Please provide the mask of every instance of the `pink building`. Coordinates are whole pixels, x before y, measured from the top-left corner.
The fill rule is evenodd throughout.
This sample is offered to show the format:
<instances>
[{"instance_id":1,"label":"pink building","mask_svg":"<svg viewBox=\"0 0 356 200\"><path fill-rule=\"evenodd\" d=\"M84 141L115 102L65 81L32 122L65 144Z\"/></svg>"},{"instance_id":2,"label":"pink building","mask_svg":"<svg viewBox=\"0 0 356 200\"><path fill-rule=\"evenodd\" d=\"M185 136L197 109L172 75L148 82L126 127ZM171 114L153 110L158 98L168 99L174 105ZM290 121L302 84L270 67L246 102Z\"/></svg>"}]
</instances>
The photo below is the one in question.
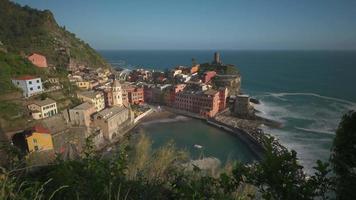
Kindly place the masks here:
<instances>
[{"instance_id":1,"label":"pink building","mask_svg":"<svg viewBox=\"0 0 356 200\"><path fill-rule=\"evenodd\" d=\"M127 86L123 88L124 90L127 94L128 98L128 102L131 104L143 104L145 102L144 95L144 89L140 87L131 86Z\"/></svg>"},{"instance_id":2,"label":"pink building","mask_svg":"<svg viewBox=\"0 0 356 200\"><path fill-rule=\"evenodd\" d=\"M226 88L223 88L219 89L219 111L221 111L225 109L226 107L226 103L228 95L228 89Z\"/></svg>"},{"instance_id":3,"label":"pink building","mask_svg":"<svg viewBox=\"0 0 356 200\"><path fill-rule=\"evenodd\" d=\"M208 83L216 74L216 72L214 71L206 71L204 74L202 79L203 83Z\"/></svg>"},{"instance_id":4,"label":"pink building","mask_svg":"<svg viewBox=\"0 0 356 200\"><path fill-rule=\"evenodd\" d=\"M32 54L28 57L28 59L29 61L36 66L42 68L44 68L48 67L46 57L42 55L34 53Z\"/></svg>"},{"instance_id":5,"label":"pink building","mask_svg":"<svg viewBox=\"0 0 356 200\"><path fill-rule=\"evenodd\" d=\"M220 99L219 92L211 89L211 90L195 92L193 91L186 91L178 92L175 97L174 106L175 108L195 113L205 117L213 117L218 113L219 109L219 105Z\"/></svg>"}]
</instances>

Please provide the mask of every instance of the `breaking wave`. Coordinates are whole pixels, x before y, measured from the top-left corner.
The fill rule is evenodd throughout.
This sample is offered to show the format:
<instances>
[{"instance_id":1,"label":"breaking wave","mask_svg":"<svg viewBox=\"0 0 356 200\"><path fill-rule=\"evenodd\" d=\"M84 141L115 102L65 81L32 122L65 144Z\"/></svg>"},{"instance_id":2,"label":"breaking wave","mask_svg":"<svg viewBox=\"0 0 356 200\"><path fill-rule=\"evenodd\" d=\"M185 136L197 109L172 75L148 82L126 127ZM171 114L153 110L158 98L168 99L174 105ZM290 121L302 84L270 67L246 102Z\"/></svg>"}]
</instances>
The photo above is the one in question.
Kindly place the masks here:
<instances>
[{"instance_id":1,"label":"breaking wave","mask_svg":"<svg viewBox=\"0 0 356 200\"><path fill-rule=\"evenodd\" d=\"M173 118L163 119L159 119L146 122L141 123L141 125L146 125L160 123L168 123L181 121L185 121L190 119L190 118L183 116L179 116L181 115L177 116Z\"/></svg>"},{"instance_id":2,"label":"breaking wave","mask_svg":"<svg viewBox=\"0 0 356 200\"><path fill-rule=\"evenodd\" d=\"M350 110L356 109L356 103L354 102L338 98L330 97L312 93L262 93L254 96L262 102L258 105L255 105L255 108L260 111L257 115L281 122L284 125L282 129L273 129L266 127L262 129L278 138L287 148L296 150L301 163L306 166L306 171L310 172L318 159L325 160L329 159L330 149L334 135L340 120L343 115Z\"/></svg>"}]
</instances>

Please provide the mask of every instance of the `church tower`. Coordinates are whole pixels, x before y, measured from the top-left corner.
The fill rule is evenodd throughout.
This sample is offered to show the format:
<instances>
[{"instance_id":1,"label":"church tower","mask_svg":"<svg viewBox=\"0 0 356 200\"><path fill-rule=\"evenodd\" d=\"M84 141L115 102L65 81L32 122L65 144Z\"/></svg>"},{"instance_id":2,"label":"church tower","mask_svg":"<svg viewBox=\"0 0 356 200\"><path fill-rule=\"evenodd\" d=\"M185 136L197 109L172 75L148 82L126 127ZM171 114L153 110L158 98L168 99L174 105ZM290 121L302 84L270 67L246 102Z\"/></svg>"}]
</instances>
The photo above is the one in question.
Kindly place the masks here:
<instances>
[{"instance_id":1,"label":"church tower","mask_svg":"<svg viewBox=\"0 0 356 200\"><path fill-rule=\"evenodd\" d=\"M120 83L119 80L115 79L114 78L112 85L112 93L113 105L117 105L122 106L123 104L123 91Z\"/></svg>"}]
</instances>

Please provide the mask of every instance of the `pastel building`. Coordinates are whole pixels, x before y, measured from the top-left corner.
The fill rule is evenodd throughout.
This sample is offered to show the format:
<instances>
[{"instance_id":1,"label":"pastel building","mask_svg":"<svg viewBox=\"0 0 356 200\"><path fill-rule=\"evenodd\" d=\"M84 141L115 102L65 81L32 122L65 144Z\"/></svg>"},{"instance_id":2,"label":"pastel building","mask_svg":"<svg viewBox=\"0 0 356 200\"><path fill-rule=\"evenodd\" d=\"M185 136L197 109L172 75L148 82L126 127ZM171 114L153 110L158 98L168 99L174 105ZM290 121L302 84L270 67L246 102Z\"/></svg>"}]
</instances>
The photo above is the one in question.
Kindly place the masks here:
<instances>
[{"instance_id":1,"label":"pastel building","mask_svg":"<svg viewBox=\"0 0 356 200\"><path fill-rule=\"evenodd\" d=\"M127 95L127 99L130 104L143 104L144 102L144 90L143 88L130 85L128 85L123 88L125 92Z\"/></svg>"},{"instance_id":2,"label":"pastel building","mask_svg":"<svg viewBox=\"0 0 356 200\"><path fill-rule=\"evenodd\" d=\"M39 119L43 119L57 114L58 113L57 106L56 102L53 100L49 98L46 98L48 99L34 101L28 105L28 108L31 112L32 117L37 120Z\"/></svg>"},{"instance_id":3,"label":"pastel building","mask_svg":"<svg viewBox=\"0 0 356 200\"><path fill-rule=\"evenodd\" d=\"M30 97L43 92L43 88L41 78L28 75L24 76L12 79L12 83L17 87L23 90L23 96L26 98Z\"/></svg>"},{"instance_id":4,"label":"pastel building","mask_svg":"<svg viewBox=\"0 0 356 200\"><path fill-rule=\"evenodd\" d=\"M39 125L36 125L30 130L26 133L26 141L29 153L30 152L42 151L47 150L53 150L53 144L52 137L49 130Z\"/></svg>"},{"instance_id":5,"label":"pastel building","mask_svg":"<svg viewBox=\"0 0 356 200\"><path fill-rule=\"evenodd\" d=\"M127 105L128 101L127 93L123 90L122 86L119 81L119 80L114 79L111 85L112 86L110 86L104 90L104 94L105 104L109 107L115 106L118 105L118 106Z\"/></svg>"},{"instance_id":6,"label":"pastel building","mask_svg":"<svg viewBox=\"0 0 356 200\"><path fill-rule=\"evenodd\" d=\"M210 80L217 74L215 71L206 71L208 72L204 72L202 79L203 83L207 83L211 81Z\"/></svg>"},{"instance_id":7,"label":"pastel building","mask_svg":"<svg viewBox=\"0 0 356 200\"><path fill-rule=\"evenodd\" d=\"M85 92L81 92L77 93L77 97L83 101L83 102L87 102L92 103L95 107L96 111L98 112L104 109L105 108L105 104L104 95L102 92L96 91L83 91Z\"/></svg>"},{"instance_id":8,"label":"pastel building","mask_svg":"<svg viewBox=\"0 0 356 200\"><path fill-rule=\"evenodd\" d=\"M219 92L215 90L209 89L210 90L202 91L198 91L190 90L179 92L176 94L175 98L174 107L178 109L183 110L190 112L196 113L202 116L207 117L213 117L218 113L219 109L219 105L220 99Z\"/></svg>"},{"instance_id":9,"label":"pastel building","mask_svg":"<svg viewBox=\"0 0 356 200\"><path fill-rule=\"evenodd\" d=\"M48 67L46 57L40 54L34 53L29 56L28 55L28 60L34 65L41 68L45 68Z\"/></svg>"}]
</instances>

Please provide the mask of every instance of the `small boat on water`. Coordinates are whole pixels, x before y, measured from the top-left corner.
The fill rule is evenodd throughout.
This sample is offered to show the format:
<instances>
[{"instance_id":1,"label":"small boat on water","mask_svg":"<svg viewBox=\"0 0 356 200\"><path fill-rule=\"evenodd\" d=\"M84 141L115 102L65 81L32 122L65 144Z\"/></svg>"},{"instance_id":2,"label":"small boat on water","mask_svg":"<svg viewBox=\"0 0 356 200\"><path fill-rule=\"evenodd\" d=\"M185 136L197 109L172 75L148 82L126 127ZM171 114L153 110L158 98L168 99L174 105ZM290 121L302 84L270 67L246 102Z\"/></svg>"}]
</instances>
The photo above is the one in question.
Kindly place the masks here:
<instances>
[{"instance_id":1,"label":"small boat on water","mask_svg":"<svg viewBox=\"0 0 356 200\"><path fill-rule=\"evenodd\" d=\"M196 144L195 143L194 147L199 149L203 148L203 146Z\"/></svg>"}]
</instances>

